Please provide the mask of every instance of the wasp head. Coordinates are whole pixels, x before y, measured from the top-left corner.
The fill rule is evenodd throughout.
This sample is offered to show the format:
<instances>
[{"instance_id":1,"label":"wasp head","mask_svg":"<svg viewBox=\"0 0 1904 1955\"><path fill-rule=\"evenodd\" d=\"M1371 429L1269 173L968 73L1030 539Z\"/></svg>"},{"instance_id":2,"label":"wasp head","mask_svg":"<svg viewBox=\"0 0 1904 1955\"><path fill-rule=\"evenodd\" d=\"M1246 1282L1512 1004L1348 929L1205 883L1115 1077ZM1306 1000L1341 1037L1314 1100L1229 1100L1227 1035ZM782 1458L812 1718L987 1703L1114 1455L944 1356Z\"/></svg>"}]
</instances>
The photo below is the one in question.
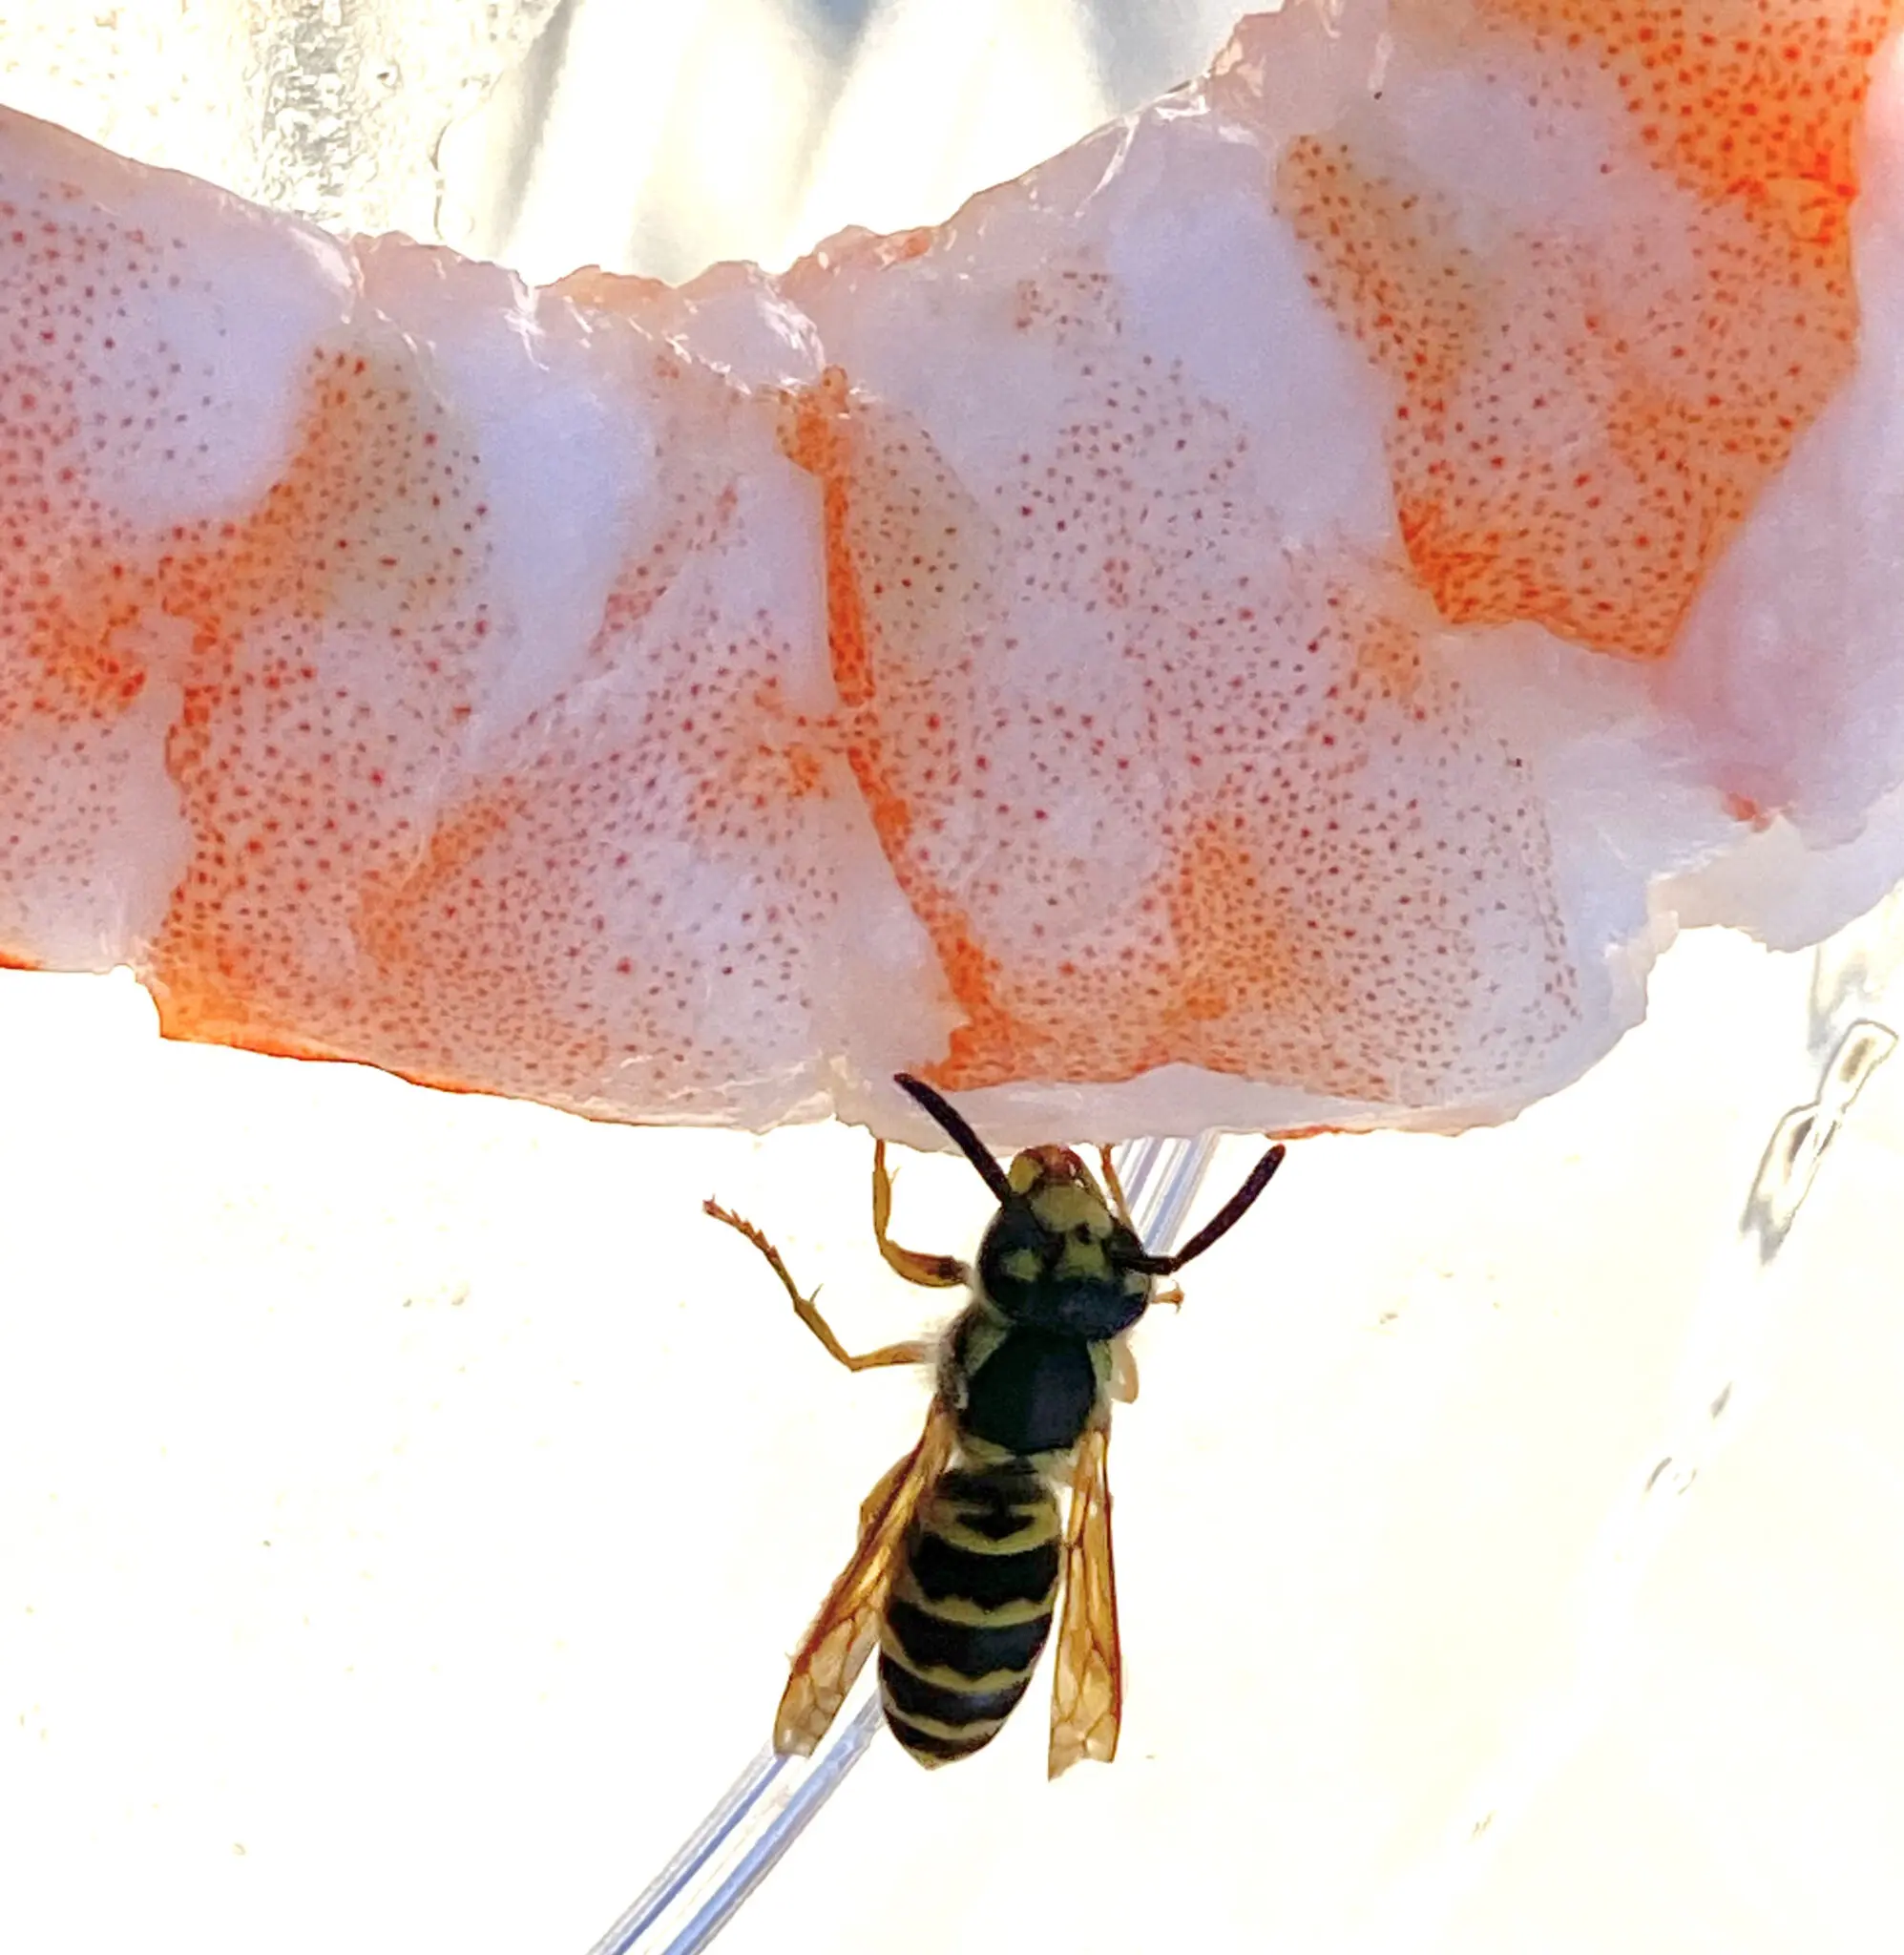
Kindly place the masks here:
<instances>
[{"instance_id":1,"label":"wasp head","mask_svg":"<svg viewBox=\"0 0 1904 1955\"><path fill-rule=\"evenodd\" d=\"M1115 1214L1094 1175L1077 1154L1064 1147L1039 1146L1018 1153L1007 1173L1012 1197L1002 1203L980 1246L977 1274L982 1293L1013 1324L1095 1341L1112 1338L1138 1321L1151 1301L1154 1277L1130 1264L1143 1252L1135 1232Z\"/></svg>"}]
</instances>

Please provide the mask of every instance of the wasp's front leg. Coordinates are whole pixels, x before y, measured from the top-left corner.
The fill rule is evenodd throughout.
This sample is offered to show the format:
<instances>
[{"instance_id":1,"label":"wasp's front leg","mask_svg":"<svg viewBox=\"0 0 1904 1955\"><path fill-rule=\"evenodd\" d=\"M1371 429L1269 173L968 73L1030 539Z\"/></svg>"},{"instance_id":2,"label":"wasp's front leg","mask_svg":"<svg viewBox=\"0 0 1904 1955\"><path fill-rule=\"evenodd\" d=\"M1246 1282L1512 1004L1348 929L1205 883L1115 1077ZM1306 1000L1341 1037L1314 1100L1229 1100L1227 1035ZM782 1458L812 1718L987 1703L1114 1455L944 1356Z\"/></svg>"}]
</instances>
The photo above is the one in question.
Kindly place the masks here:
<instances>
[{"instance_id":1,"label":"wasp's front leg","mask_svg":"<svg viewBox=\"0 0 1904 1955\"><path fill-rule=\"evenodd\" d=\"M875 1141L872 1181L872 1206L875 1239L882 1256L902 1278L924 1287L952 1287L971 1283L971 1271L955 1257L928 1254L908 1250L892 1242L888 1233L891 1209L892 1181L886 1160L884 1141Z\"/></svg>"},{"instance_id":2,"label":"wasp's front leg","mask_svg":"<svg viewBox=\"0 0 1904 1955\"><path fill-rule=\"evenodd\" d=\"M935 1353L933 1340L910 1340L860 1354L848 1354L817 1308L817 1289L811 1297L801 1293L778 1251L756 1226L709 1199L703 1203L704 1212L739 1231L762 1252L786 1291L800 1318L838 1362L854 1372L925 1361Z\"/></svg>"}]
</instances>

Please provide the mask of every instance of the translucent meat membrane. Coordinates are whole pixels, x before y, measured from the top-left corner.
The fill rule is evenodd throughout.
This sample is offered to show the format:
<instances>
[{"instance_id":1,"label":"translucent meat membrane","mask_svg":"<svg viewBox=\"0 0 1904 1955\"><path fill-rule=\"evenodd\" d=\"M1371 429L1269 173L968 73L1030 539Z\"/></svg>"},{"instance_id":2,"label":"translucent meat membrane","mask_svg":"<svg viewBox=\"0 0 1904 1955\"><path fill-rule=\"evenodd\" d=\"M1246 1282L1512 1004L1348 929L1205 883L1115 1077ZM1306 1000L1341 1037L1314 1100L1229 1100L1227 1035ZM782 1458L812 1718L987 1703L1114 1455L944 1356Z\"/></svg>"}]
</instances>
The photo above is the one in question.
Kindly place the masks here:
<instances>
[{"instance_id":1,"label":"translucent meat membrane","mask_svg":"<svg viewBox=\"0 0 1904 1955\"><path fill-rule=\"evenodd\" d=\"M888 1076L906 1066L962 1095L997 1142L1226 1127L1459 1126L1504 1118L1581 1072L1642 1014L1644 972L1679 922L1730 922L1789 946L1834 930L1904 872L1904 84L1889 5L1601 0L1321 0L1245 22L1210 74L923 231L839 236L779 278L726 264L679 290L588 270L535 293L503 271L393 238L345 242L0 111L0 956L26 966L137 969L175 1036L369 1062L435 1084L520 1095L608 1118L762 1125L832 1112L911 1133Z\"/></svg>"}]
</instances>

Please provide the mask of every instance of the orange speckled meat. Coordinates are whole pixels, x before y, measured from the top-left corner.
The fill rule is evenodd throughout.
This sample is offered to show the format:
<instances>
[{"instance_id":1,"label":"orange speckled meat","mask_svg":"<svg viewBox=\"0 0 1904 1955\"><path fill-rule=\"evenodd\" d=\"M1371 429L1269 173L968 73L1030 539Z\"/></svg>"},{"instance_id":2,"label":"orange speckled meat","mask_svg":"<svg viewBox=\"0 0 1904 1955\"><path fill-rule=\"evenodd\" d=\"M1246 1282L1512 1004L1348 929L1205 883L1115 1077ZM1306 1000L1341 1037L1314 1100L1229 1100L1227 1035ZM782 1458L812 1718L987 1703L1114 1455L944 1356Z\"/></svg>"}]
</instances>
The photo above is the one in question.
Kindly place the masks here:
<instances>
[{"instance_id":1,"label":"orange speckled meat","mask_svg":"<svg viewBox=\"0 0 1904 1955\"><path fill-rule=\"evenodd\" d=\"M1457 622L1539 621L1566 638L1642 659L1667 656L1705 578L1774 472L1854 367L1858 326L1850 224L1865 77L1894 10L1886 4L1690 10L1611 0L1524 0L1458 38L1437 31L1437 9L1406 10L1422 32L1408 59L1415 85L1438 73L1478 74L1507 115L1506 144L1481 167L1512 182L1526 148L1534 165L1488 222L1411 121L1368 103L1335 128L1292 141L1278 169L1278 201L1311 261L1308 277L1398 389L1385 439L1410 562L1446 617Z\"/></svg>"},{"instance_id":2,"label":"orange speckled meat","mask_svg":"<svg viewBox=\"0 0 1904 1955\"><path fill-rule=\"evenodd\" d=\"M1458 1125L1507 1115L1587 1066L1642 1009L1644 966L1679 912L1793 942L1836 926L1904 869L1904 678L1890 623L1904 602L1892 504L1904 474L1904 160L1893 7L1742 0L1308 0L1243 26L1210 77L978 200L939 230L836 239L779 279L723 266L680 291L589 272L532 294L502 272L393 239L349 245L0 113L0 959L142 972L173 1034L370 1062L437 1084L514 1093L607 1117L764 1124L834 1110L909 1132L884 1083L902 1065L967 1094L999 1142L1202 1126Z\"/></svg>"}]
</instances>

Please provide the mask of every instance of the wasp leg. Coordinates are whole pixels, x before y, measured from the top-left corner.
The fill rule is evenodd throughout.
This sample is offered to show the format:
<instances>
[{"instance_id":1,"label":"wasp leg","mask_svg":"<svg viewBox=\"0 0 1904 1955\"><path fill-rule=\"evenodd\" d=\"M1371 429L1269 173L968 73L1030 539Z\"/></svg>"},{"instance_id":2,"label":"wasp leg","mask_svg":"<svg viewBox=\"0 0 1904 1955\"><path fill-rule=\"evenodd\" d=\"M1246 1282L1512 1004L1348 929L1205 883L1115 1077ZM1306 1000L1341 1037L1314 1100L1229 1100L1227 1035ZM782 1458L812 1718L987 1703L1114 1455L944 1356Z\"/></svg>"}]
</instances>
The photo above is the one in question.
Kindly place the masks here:
<instances>
[{"instance_id":1,"label":"wasp leg","mask_svg":"<svg viewBox=\"0 0 1904 1955\"><path fill-rule=\"evenodd\" d=\"M1135 1231L1127 1199L1115 1166L1111 1146L1100 1145L1098 1149L1105 1185L1112 1198L1119 1219Z\"/></svg>"},{"instance_id":2,"label":"wasp leg","mask_svg":"<svg viewBox=\"0 0 1904 1955\"><path fill-rule=\"evenodd\" d=\"M1135 1233L1136 1230L1130 1212L1127 1199L1114 1164L1112 1148L1101 1145L1098 1149L1106 1187L1112 1198L1119 1218ZM1180 1287L1173 1285L1167 1289L1155 1293L1151 1302L1180 1309L1183 1301L1183 1293ZM1130 1397L1135 1398L1135 1388Z\"/></svg>"},{"instance_id":3,"label":"wasp leg","mask_svg":"<svg viewBox=\"0 0 1904 1955\"><path fill-rule=\"evenodd\" d=\"M756 1226L709 1199L703 1203L704 1212L739 1231L761 1251L785 1289L799 1317L837 1361L853 1372L927 1361L936 1349L931 1340L910 1340L860 1354L847 1353L817 1308L816 1296L803 1296L776 1249Z\"/></svg>"},{"instance_id":4,"label":"wasp leg","mask_svg":"<svg viewBox=\"0 0 1904 1955\"><path fill-rule=\"evenodd\" d=\"M891 1209L892 1179L886 1162L884 1142L875 1140L872 1186L873 1227L876 1242L883 1258L902 1278L924 1287L952 1287L970 1283L971 1273L966 1265L954 1257L926 1254L906 1249L892 1242L888 1233Z\"/></svg>"}]
</instances>

